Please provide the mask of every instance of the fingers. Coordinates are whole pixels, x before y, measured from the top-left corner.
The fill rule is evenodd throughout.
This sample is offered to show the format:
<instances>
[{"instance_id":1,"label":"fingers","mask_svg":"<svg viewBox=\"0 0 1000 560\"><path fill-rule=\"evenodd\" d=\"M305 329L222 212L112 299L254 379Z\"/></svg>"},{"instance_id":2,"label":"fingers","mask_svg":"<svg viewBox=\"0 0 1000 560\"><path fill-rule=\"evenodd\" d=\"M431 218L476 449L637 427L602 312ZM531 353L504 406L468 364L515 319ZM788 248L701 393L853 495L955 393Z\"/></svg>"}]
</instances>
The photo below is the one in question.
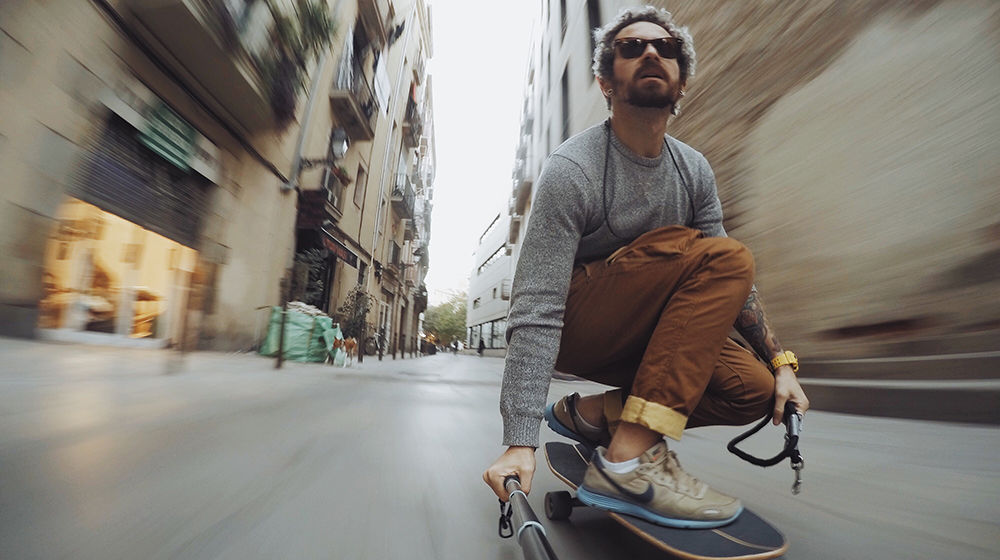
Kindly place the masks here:
<instances>
[{"instance_id":1,"label":"fingers","mask_svg":"<svg viewBox=\"0 0 1000 560\"><path fill-rule=\"evenodd\" d=\"M534 447L511 447L488 468L483 474L483 480L503 502L509 501L509 494L504 486L504 480L508 477L514 475L518 476L521 488L526 494L530 492L532 480L535 469Z\"/></svg>"},{"instance_id":2,"label":"fingers","mask_svg":"<svg viewBox=\"0 0 1000 560\"><path fill-rule=\"evenodd\" d=\"M772 421L775 426L779 425L782 423L784 415L785 404L788 400L788 397L780 395L776 395L775 402L775 406L773 412L773 419Z\"/></svg>"}]
</instances>

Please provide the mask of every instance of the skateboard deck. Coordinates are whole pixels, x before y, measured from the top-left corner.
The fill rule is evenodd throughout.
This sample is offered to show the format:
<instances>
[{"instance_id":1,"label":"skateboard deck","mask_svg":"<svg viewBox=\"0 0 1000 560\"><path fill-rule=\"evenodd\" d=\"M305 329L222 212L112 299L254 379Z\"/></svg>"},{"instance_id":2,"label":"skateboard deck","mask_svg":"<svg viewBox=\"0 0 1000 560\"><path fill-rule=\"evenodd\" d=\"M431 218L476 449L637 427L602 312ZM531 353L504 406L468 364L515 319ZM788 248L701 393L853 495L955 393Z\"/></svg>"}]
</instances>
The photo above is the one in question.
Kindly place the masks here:
<instances>
[{"instance_id":1,"label":"skateboard deck","mask_svg":"<svg viewBox=\"0 0 1000 560\"><path fill-rule=\"evenodd\" d=\"M788 544L783 535L768 523L747 508L733 523L714 529L679 529L660 526L635 517L611 512L606 512L609 516L651 544L676 557L687 560L761 560L779 557L787 550ZM545 443L546 460L552 473L575 490L581 484L589 462L590 450L586 446L555 442ZM545 497L545 508L548 519L567 519L574 507L586 507L568 492L548 492Z\"/></svg>"}]
</instances>

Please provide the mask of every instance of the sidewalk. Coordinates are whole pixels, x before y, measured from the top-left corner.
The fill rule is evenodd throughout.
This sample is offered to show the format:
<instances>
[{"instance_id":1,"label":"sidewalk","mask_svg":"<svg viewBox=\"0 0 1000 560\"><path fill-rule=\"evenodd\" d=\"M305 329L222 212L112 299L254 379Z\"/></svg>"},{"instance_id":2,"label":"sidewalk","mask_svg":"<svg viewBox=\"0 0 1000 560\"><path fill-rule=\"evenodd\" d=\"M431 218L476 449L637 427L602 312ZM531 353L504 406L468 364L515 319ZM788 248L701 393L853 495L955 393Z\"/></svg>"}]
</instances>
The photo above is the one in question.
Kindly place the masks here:
<instances>
[{"instance_id":1,"label":"sidewalk","mask_svg":"<svg viewBox=\"0 0 1000 560\"><path fill-rule=\"evenodd\" d=\"M249 352L230 353L211 351L192 351L182 353L176 350L153 348L133 348L0 337L0 378L15 374L35 374L43 376L131 375L137 372L147 372L153 374L191 374L240 373L273 371L284 372L379 372L420 358L392 359L390 354L379 361L377 356L367 356L361 365L355 357L353 365L346 367L336 367L330 364L284 361L281 370L275 370L276 358Z\"/></svg>"},{"instance_id":2,"label":"sidewalk","mask_svg":"<svg viewBox=\"0 0 1000 560\"><path fill-rule=\"evenodd\" d=\"M430 357L397 359L386 356L380 362L376 356L366 356L365 361L344 368L326 364L285 361L281 370L275 370L276 359L252 353L231 353L200 351L183 353L173 350L111 347L0 338L0 380L11 377L39 380L54 377L133 376L137 374L164 375L192 374L211 376L219 374L262 375L267 376L293 374L306 375L376 376L432 382L458 379L471 372L486 374L478 380L498 381L503 371L501 350L487 350L483 359L473 350L465 350L457 354L437 353L442 356L465 360L460 373L451 369L441 370L420 364ZM904 375L927 365L918 360L910 360L894 373L874 378L850 378L839 375L819 378L808 375L818 373L805 362L806 375L800 379L815 410L884 417L998 425L1000 421L1000 379L934 379L925 374L919 379L899 379ZM863 365L848 363L855 375L865 372ZM829 368L817 363L819 373L828 373ZM885 360L874 362L885 373ZM555 379L568 379L564 375L556 374Z\"/></svg>"}]
</instances>

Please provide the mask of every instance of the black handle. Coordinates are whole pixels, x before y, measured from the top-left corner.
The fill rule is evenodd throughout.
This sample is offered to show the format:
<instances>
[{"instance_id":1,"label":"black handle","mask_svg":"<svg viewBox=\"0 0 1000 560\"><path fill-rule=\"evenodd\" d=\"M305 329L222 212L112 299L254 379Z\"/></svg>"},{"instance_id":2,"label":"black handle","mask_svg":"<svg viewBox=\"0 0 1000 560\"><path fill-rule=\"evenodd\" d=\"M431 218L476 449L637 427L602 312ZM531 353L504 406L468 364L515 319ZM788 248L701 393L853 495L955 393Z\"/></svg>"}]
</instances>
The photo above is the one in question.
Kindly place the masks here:
<instances>
[{"instance_id":1,"label":"black handle","mask_svg":"<svg viewBox=\"0 0 1000 560\"><path fill-rule=\"evenodd\" d=\"M503 485L510 495L509 503L500 502L501 511L500 528L500 533L502 537L510 536L516 532L517 538L526 560L558 560L548 541L543 528L527 501L526 496L521 489L519 476L511 475L504 478ZM511 524L510 519L513 514L515 523Z\"/></svg>"},{"instance_id":2,"label":"black handle","mask_svg":"<svg viewBox=\"0 0 1000 560\"><path fill-rule=\"evenodd\" d=\"M519 477L516 475L509 475L503 479L503 486L508 493L511 493L518 490L521 490Z\"/></svg>"}]
</instances>

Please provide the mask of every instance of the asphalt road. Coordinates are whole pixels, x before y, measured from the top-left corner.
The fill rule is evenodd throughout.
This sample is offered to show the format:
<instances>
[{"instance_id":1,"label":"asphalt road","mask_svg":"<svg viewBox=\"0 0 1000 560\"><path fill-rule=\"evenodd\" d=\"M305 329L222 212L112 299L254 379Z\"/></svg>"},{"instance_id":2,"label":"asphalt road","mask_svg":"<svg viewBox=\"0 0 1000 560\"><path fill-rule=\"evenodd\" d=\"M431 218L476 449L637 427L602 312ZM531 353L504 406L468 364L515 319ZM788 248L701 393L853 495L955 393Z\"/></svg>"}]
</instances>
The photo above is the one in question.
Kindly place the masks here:
<instances>
[{"instance_id":1,"label":"asphalt road","mask_svg":"<svg viewBox=\"0 0 1000 560\"><path fill-rule=\"evenodd\" d=\"M481 480L481 472L502 450L498 400L502 360L450 355L366 363L347 369L293 363L276 372L273 362L256 356L196 353L181 358L168 351L128 350L0 340L0 558L147 559L269 558L394 559L520 559L517 543L497 538L498 502ZM740 430L733 427L691 430L675 448L686 470L743 500L788 535L790 559L995 559L1000 548L1000 431L994 427L871 418L813 411L806 416L801 449L806 461L803 494L792 496L788 464L761 470L726 453L724 444ZM578 509L569 522L543 521L561 559L663 558L601 513ZM547 470L539 452L540 469L529 500L541 517L543 492L563 488ZM750 447L763 455L779 449L782 431L774 427L757 436ZM596 390L598 385L554 381L551 396ZM543 427L543 440L559 439Z\"/></svg>"}]
</instances>

